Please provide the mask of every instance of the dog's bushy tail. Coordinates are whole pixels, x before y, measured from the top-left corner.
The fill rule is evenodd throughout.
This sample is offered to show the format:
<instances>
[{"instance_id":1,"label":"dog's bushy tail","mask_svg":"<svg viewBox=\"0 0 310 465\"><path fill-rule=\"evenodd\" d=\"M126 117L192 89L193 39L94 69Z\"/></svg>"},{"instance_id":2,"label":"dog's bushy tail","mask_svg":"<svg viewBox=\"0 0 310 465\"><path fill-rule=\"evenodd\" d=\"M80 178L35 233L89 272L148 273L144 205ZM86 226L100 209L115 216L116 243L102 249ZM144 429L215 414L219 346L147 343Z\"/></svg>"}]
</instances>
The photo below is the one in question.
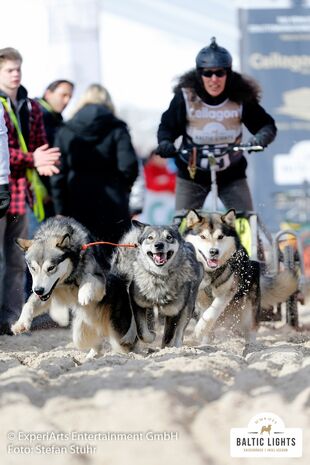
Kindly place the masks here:
<instances>
[{"instance_id":1,"label":"dog's bushy tail","mask_svg":"<svg viewBox=\"0 0 310 465\"><path fill-rule=\"evenodd\" d=\"M288 270L284 270L273 276L268 276L264 275L260 277L261 297L261 304L262 308L267 308L268 306L272 306L285 301L298 289L298 278L295 274Z\"/></svg>"}]
</instances>

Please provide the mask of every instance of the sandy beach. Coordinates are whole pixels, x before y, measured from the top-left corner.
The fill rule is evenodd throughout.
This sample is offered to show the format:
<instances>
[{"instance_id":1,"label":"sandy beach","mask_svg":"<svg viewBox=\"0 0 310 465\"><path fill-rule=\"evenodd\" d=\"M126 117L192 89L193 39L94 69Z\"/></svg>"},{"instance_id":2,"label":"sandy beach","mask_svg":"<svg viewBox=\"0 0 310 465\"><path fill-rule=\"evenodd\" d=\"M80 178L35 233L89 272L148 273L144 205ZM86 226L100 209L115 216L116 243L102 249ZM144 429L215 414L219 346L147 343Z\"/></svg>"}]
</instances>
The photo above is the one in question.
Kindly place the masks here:
<instances>
[{"instance_id":1,"label":"sandy beach","mask_svg":"<svg viewBox=\"0 0 310 465\"><path fill-rule=\"evenodd\" d=\"M206 346L193 346L191 328L187 331L184 348L158 350L159 339L149 349L142 345L136 354L122 355L112 354L108 347L99 359L85 361L86 353L73 348L70 329L56 329L40 330L14 337L4 336L0 337L0 383L1 401L0 424L1 464L6 465L64 465L121 465L125 464L146 465L190 465L267 464L269 459L251 458L230 458L230 428L245 428L252 417L261 412L272 412L281 417L288 428L303 428L303 458L281 458L281 465L310 463L310 331L296 332L279 322L276 328L271 324L263 324L259 331L256 344L248 351L244 351L244 340L230 337ZM302 322L310 322L309 305L300 310Z\"/></svg>"}]
</instances>

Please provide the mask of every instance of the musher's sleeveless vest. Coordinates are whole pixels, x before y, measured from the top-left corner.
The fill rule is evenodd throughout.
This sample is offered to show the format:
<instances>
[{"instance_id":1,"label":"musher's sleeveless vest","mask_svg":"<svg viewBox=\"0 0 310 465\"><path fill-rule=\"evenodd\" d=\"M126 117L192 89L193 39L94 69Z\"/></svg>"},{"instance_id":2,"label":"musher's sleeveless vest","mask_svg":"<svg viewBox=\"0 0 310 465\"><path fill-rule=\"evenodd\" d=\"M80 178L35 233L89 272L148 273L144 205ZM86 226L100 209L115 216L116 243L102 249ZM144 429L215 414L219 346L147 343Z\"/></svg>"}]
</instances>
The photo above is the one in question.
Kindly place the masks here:
<instances>
[{"instance_id":1,"label":"musher's sleeveless vest","mask_svg":"<svg viewBox=\"0 0 310 465\"><path fill-rule=\"evenodd\" d=\"M237 103L227 99L219 105L209 105L203 101L198 95L188 88L182 88L182 91L186 106L187 124L186 129L187 139L189 143L200 145L209 145L236 144L240 143L242 136L242 126L241 122L242 108L242 104ZM224 165L218 169L226 169L230 164L239 160L243 154L236 152L227 156Z\"/></svg>"}]
</instances>

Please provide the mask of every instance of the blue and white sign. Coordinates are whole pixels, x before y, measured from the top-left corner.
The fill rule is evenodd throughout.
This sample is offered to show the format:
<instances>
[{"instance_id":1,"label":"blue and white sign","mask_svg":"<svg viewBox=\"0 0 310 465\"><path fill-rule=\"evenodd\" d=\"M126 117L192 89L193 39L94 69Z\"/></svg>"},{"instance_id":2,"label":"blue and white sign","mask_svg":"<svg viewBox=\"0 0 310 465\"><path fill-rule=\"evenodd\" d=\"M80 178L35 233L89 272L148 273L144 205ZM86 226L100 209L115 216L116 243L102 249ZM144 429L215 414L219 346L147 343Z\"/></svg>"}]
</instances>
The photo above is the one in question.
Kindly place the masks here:
<instances>
[{"instance_id":1,"label":"blue and white sign","mask_svg":"<svg viewBox=\"0 0 310 465\"><path fill-rule=\"evenodd\" d=\"M262 153L250 156L248 172L256 208L267 225L277 230L283 214L276 210L273 198L275 193L295 187L299 187L305 180L309 180L309 152L308 145L310 138L310 7L299 1L291 2L295 7L276 9L271 8L261 9L239 9L240 28L242 32L241 47L242 72L255 78L262 87L262 105L275 119L278 130L278 134L274 142Z\"/></svg>"}]
</instances>

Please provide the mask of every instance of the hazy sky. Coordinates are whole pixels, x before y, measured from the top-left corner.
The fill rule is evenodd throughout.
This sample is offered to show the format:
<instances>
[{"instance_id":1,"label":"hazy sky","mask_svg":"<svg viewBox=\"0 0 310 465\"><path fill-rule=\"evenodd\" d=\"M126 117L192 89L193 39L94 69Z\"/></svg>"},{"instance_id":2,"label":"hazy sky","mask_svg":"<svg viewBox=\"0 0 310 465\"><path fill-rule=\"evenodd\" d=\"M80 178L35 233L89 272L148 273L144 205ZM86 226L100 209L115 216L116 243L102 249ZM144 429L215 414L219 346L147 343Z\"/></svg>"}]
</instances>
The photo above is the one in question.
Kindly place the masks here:
<instances>
[{"instance_id":1,"label":"hazy sky","mask_svg":"<svg viewBox=\"0 0 310 465\"><path fill-rule=\"evenodd\" d=\"M0 47L13 46L23 54L23 84L27 87L30 96L39 96L51 81L60 78L70 79L76 83L74 98L64 114L68 117L78 98L90 83L99 82L108 88L120 113L132 127L135 140L143 136L143 144L152 146L161 113L166 109L172 96L172 87L175 78L195 65L195 56L202 47L209 44L211 36L216 36L219 44L229 49L233 56L235 69L239 70L239 33L237 21L237 6L241 2L228 0L11 0L0 0L2 17L0 32ZM289 0L271 0L270 4L275 7L288 5ZM241 4L266 5L266 0L252 0Z\"/></svg>"},{"instance_id":2,"label":"hazy sky","mask_svg":"<svg viewBox=\"0 0 310 465\"><path fill-rule=\"evenodd\" d=\"M170 96L172 79L194 65L195 57L201 47L208 44L211 36L216 35L223 45L230 48L238 63L237 51L238 37L235 24L236 12L233 2L229 0L169 0L53 0L1 0L2 17L7 19L1 22L0 37L0 47L11 46L18 48L24 57L23 70L23 82L32 96L39 94L50 81L63 76L74 80L77 84L76 96L88 83L99 80L110 89L116 102L121 105L133 103L138 106L160 108Z\"/></svg>"}]
</instances>

